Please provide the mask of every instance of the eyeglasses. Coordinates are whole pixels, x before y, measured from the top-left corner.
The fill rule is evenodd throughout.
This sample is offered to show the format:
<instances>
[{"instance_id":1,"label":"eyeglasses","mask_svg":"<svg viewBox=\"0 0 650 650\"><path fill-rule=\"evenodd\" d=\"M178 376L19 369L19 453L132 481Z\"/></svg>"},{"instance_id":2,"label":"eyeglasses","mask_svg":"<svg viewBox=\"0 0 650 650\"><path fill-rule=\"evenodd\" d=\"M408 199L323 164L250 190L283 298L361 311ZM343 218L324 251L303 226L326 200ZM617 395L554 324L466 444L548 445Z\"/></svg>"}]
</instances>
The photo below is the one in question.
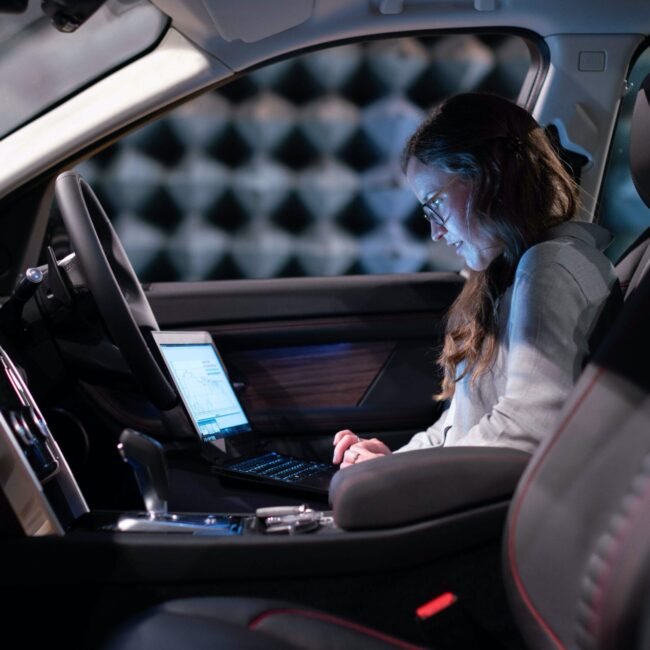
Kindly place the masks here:
<instances>
[{"instance_id":1,"label":"eyeglasses","mask_svg":"<svg viewBox=\"0 0 650 650\"><path fill-rule=\"evenodd\" d=\"M439 227L443 227L444 228L449 216L445 218L440 214L439 210L442 200L437 194L428 201L422 205L423 214L425 219L429 222Z\"/></svg>"},{"instance_id":2,"label":"eyeglasses","mask_svg":"<svg viewBox=\"0 0 650 650\"><path fill-rule=\"evenodd\" d=\"M440 209L443 200L441 196L457 178L452 177L446 184L427 201L421 205L422 207L424 218L431 223L439 227L444 227L449 218L449 214L445 219L440 213Z\"/></svg>"}]
</instances>

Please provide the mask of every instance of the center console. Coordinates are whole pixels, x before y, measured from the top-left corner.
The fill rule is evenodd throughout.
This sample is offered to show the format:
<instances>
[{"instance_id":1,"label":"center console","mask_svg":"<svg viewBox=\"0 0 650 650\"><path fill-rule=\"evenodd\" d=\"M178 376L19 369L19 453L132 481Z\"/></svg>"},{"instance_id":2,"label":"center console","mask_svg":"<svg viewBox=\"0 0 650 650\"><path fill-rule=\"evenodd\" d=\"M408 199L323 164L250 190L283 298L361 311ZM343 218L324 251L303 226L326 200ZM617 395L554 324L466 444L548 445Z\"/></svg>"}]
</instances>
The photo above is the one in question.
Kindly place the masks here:
<instances>
[{"instance_id":1,"label":"center console","mask_svg":"<svg viewBox=\"0 0 650 650\"><path fill-rule=\"evenodd\" d=\"M133 468L146 508L145 513L127 513L120 516L117 523L117 530L128 532L148 532L218 536L232 536L250 533L274 535L281 534L301 534L315 531L323 527L334 528L333 517L304 505L258 508L254 516L248 515L177 513L168 512L168 503L169 482L164 448L156 440L131 429L125 429L120 437L118 448L124 460Z\"/></svg>"},{"instance_id":2,"label":"center console","mask_svg":"<svg viewBox=\"0 0 650 650\"><path fill-rule=\"evenodd\" d=\"M140 512L115 513L111 516L93 517L81 491L60 448L50 430L19 369L0 346L0 481L3 493L26 537L61 536L76 528L76 522L98 522L90 526L100 532L161 534L218 537L298 535L326 528L331 531L336 529L331 515L302 505L259 508L254 514L174 513L168 511L168 475L164 448L156 440L130 429L123 431L118 448L123 458L133 469L146 509Z\"/></svg>"},{"instance_id":3,"label":"center console","mask_svg":"<svg viewBox=\"0 0 650 650\"><path fill-rule=\"evenodd\" d=\"M134 471L145 506L141 512L92 512L19 369L0 347L0 488L22 531L22 538L12 547L21 573L15 580L41 580L45 572L51 580L96 580L99 573L107 580L202 581L232 579L253 579L296 576L394 569L409 566L499 538L512 492L529 457L513 450L480 448L434 449L386 457L341 471L332 480L329 496L332 512L301 505L258 508L256 512L170 512L168 505L168 480L164 449L158 442L131 429L123 431L119 451Z\"/></svg>"}]
</instances>

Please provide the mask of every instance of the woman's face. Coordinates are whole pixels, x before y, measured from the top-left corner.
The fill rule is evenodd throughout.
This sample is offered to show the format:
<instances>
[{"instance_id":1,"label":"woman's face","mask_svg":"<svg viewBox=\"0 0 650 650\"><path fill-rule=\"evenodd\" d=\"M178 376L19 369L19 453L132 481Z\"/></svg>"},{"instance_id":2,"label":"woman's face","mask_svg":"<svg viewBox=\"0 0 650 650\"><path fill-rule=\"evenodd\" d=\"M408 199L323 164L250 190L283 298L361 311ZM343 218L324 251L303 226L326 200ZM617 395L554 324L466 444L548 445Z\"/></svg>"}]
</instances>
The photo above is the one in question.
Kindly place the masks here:
<instances>
[{"instance_id":1,"label":"woman's face","mask_svg":"<svg viewBox=\"0 0 650 650\"><path fill-rule=\"evenodd\" d=\"M503 243L481 228L476 218L470 211L471 186L460 177L443 171L433 166L422 163L416 157L411 157L406 168L406 177L413 191L425 210L425 215L431 226L431 237L435 242L443 238L448 245L454 247L457 253L463 256L468 267L476 271L483 271L504 249Z\"/></svg>"}]
</instances>

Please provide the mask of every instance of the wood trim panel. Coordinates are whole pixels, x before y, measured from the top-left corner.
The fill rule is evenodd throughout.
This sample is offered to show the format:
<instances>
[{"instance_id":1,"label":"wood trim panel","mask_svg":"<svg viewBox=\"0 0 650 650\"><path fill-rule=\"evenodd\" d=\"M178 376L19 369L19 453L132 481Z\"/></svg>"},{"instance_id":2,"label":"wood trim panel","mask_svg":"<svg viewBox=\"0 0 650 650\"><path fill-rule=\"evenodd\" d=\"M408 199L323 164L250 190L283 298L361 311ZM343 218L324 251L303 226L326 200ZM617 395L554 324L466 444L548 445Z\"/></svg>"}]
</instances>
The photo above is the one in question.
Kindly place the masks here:
<instances>
[{"instance_id":1,"label":"wood trim panel","mask_svg":"<svg viewBox=\"0 0 650 650\"><path fill-rule=\"evenodd\" d=\"M232 352L225 355L233 382L243 384L239 396L248 412L298 408L341 407L356 407L389 359L395 347L395 342L380 341L376 342L338 343Z\"/></svg>"}]
</instances>

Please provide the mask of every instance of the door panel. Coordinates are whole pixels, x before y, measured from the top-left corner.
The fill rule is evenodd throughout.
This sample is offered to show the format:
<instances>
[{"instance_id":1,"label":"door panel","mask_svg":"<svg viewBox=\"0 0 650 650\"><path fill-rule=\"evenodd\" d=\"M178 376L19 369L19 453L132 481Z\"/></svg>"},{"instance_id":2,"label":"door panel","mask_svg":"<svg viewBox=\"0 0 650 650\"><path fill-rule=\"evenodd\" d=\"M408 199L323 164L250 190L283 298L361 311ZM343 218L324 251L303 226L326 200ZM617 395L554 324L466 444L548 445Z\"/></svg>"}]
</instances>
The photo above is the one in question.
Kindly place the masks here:
<instances>
[{"instance_id":1,"label":"door panel","mask_svg":"<svg viewBox=\"0 0 650 650\"><path fill-rule=\"evenodd\" d=\"M147 285L145 289L161 326L168 328L206 327L211 324L232 323L257 323L281 319L293 319L302 320L327 316L436 312L445 311L458 292L464 280L456 273L432 273L393 275L346 276L329 278L296 278L288 279L155 283Z\"/></svg>"},{"instance_id":2,"label":"door panel","mask_svg":"<svg viewBox=\"0 0 650 650\"><path fill-rule=\"evenodd\" d=\"M432 423L440 406L431 398L440 384L435 360L441 337L441 319L462 286L462 277L449 273L426 273L411 275L284 279L280 280L153 284L146 290L161 329L198 329L210 331L225 361L239 395L257 432L272 435L329 433L343 427L373 433L414 430Z\"/></svg>"},{"instance_id":3,"label":"door panel","mask_svg":"<svg viewBox=\"0 0 650 650\"><path fill-rule=\"evenodd\" d=\"M234 377L239 376L246 379L246 383L242 383L240 393L250 412L273 408L280 409L339 406L355 406L359 404L396 348L393 342L374 342L330 343L321 345L299 346L235 352L228 354L229 365ZM331 382L329 377L337 377L339 381Z\"/></svg>"}]
</instances>

